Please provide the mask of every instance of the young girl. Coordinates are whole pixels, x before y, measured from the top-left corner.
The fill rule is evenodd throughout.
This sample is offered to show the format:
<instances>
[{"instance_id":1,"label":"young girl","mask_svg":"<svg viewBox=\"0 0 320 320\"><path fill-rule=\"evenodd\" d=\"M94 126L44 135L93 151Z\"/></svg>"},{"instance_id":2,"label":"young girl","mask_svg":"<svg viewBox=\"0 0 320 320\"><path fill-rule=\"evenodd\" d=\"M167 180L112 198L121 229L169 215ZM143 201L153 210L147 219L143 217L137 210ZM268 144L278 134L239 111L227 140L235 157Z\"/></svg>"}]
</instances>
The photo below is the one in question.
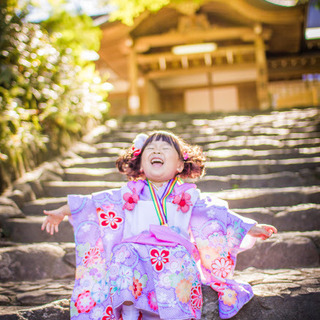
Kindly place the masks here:
<instances>
[{"instance_id":1,"label":"young girl","mask_svg":"<svg viewBox=\"0 0 320 320\"><path fill-rule=\"evenodd\" d=\"M133 147L128 149L117 161L119 171L127 175L129 182L121 188L92 194L88 196L76 195L68 195L68 204L56 210L44 212L47 216L41 228L52 234L58 231L58 225L67 214L74 228L76 251L76 279L71 301L71 320L95 319L119 319L122 313L123 320L152 319L200 319L202 303L201 282L209 285L218 292L220 318L229 318L235 315L243 305L249 301L253 295L250 285L236 282L232 277L236 262L237 253L253 245L253 238L267 239L277 231L273 226L256 224L253 220L242 217L228 210L225 202L210 196L203 196L194 184L184 183L181 179L198 179L204 172L204 155L199 147L190 145L171 133L159 131L147 136L141 133L134 141Z\"/></svg>"}]
</instances>

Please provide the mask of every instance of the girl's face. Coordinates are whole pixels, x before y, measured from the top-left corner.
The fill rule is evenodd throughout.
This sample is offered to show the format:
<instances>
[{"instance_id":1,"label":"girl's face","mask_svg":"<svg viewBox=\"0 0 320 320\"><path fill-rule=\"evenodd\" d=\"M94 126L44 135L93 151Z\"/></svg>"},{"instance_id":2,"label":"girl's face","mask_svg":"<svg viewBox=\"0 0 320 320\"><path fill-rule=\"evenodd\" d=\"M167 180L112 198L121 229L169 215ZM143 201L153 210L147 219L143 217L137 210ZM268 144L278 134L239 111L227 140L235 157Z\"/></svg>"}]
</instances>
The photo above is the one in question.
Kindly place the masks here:
<instances>
[{"instance_id":1,"label":"girl's face","mask_svg":"<svg viewBox=\"0 0 320 320\"><path fill-rule=\"evenodd\" d=\"M141 169L147 179L160 186L165 182L175 177L179 173L181 173L184 167L184 163L179 157L178 153L174 147L165 141L161 140L154 140L147 145L144 150L141 157Z\"/></svg>"}]
</instances>

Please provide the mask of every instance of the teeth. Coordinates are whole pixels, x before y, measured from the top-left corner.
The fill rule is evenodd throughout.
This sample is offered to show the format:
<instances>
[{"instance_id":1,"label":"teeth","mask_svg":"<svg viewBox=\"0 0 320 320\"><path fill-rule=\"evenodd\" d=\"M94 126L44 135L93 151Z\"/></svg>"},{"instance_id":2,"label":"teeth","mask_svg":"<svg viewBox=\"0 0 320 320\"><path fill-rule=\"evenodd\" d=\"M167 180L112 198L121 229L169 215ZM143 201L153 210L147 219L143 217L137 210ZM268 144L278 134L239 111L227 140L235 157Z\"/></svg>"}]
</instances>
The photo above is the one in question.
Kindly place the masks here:
<instances>
[{"instance_id":1,"label":"teeth","mask_svg":"<svg viewBox=\"0 0 320 320\"><path fill-rule=\"evenodd\" d=\"M158 163L163 164L163 161L160 159L152 159L151 162L151 164Z\"/></svg>"}]
</instances>

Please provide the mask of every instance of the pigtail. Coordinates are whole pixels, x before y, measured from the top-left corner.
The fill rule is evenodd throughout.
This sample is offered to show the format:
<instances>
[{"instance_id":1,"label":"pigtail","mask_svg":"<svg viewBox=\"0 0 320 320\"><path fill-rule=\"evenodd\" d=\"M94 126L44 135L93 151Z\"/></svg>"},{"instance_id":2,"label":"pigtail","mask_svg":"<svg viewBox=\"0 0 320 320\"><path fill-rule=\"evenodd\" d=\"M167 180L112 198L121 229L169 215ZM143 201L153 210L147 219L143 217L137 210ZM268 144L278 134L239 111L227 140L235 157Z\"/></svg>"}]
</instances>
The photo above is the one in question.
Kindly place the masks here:
<instances>
[{"instance_id":1,"label":"pigtail","mask_svg":"<svg viewBox=\"0 0 320 320\"><path fill-rule=\"evenodd\" d=\"M197 179L203 176L205 172L205 163L206 159L201 148L197 145L193 146L186 143L184 143L182 147L183 158L184 164L184 168L182 172L180 173L180 177L183 179Z\"/></svg>"},{"instance_id":2,"label":"pigtail","mask_svg":"<svg viewBox=\"0 0 320 320\"><path fill-rule=\"evenodd\" d=\"M138 134L134 140L132 147L124 151L122 155L120 155L116 162L116 166L120 173L127 175L129 180L137 180L142 176L142 172L140 170L141 157L142 149L148 137L146 134Z\"/></svg>"},{"instance_id":3,"label":"pigtail","mask_svg":"<svg viewBox=\"0 0 320 320\"><path fill-rule=\"evenodd\" d=\"M136 180L142 176L140 169L141 155L135 156L134 156L132 148L131 148L127 150L121 155L120 155L116 162L116 166L118 170L121 174L123 174L127 175L128 179L131 180Z\"/></svg>"}]
</instances>

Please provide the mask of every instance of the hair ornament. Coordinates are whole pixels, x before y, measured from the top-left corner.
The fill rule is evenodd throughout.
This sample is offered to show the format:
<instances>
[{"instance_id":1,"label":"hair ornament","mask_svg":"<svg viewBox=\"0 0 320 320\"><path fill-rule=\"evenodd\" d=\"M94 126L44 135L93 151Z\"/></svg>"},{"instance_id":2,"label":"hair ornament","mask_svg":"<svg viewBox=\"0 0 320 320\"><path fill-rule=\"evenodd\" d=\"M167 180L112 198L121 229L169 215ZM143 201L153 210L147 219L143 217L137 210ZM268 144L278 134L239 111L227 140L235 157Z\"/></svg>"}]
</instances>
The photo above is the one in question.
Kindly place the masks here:
<instances>
[{"instance_id":1,"label":"hair ornament","mask_svg":"<svg viewBox=\"0 0 320 320\"><path fill-rule=\"evenodd\" d=\"M189 154L186 152L183 153L183 158L185 161L189 159Z\"/></svg>"},{"instance_id":2,"label":"hair ornament","mask_svg":"<svg viewBox=\"0 0 320 320\"><path fill-rule=\"evenodd\" d=\"M146 134L138 134L133 141L133 145L132 148L133 152L133 156L136 157L141 154L141 150L144 144L148 137Z\"/></svg>"}]
</instances>

